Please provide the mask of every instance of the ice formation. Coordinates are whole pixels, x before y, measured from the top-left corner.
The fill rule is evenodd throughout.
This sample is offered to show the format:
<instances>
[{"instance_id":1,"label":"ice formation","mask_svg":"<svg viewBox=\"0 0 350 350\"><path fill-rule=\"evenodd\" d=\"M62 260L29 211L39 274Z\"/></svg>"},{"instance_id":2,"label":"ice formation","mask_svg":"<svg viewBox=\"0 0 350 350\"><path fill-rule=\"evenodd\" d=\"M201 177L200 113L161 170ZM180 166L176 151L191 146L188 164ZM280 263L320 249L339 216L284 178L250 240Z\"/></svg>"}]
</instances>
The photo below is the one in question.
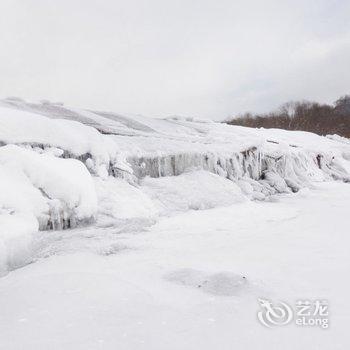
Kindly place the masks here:
<instances>
[{"instance_id":1,"label":"ice formation","mask_svg":"<svg viewBox=\"0 0 350 350\"><path fill-rule=\"evenodd\" d=\"M305 187L310 187L315 182L333 180L350 182L350 141L336 135L324 137L305 132L296 132L273 129L253 129L207 121L184 118L153 119L140 116L123 116L113 113L72 109L47 101L37 104L17 99L8 99L0 102L0 244L1 266L5 269L20 263L15 261L13 253L17 242L19 252L27 249L32 234L39 229L63 229L96 221L100 225L118 225L124 222L137 222L142 225L151 224L160 215L168 215L175 211L210 208L221 205L229 205L247 198L262 200L274 194L296 192Z\"/></svg>"}]
</instances>

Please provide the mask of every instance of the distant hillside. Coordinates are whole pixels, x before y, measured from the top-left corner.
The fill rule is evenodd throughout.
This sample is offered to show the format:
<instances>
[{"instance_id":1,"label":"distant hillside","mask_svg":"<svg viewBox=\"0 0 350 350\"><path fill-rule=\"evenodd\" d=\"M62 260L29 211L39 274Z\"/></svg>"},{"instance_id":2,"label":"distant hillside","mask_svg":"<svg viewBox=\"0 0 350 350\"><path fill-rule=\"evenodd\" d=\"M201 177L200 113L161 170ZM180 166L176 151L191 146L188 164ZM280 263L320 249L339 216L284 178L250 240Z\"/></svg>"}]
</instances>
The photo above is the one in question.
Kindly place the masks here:
<instances>
[{"instance_id":1,"label":"distant hillside","mask_svg":"<svg viewBox=\"0 0 350 350\"><path fill-rule=\"evenodd\" d=\"M256 128L262 127L267 128L277 128L289 130L297 130L313 132L320 135L337 134L344 137L350 138L350 94L338 99L333 105L321 104L314 102L305 101L297 102L288 102L281 106L277 111L266 114L256 114L246 113L225 122L232 125L238 125Z\"/></svg>"}]
</instances>

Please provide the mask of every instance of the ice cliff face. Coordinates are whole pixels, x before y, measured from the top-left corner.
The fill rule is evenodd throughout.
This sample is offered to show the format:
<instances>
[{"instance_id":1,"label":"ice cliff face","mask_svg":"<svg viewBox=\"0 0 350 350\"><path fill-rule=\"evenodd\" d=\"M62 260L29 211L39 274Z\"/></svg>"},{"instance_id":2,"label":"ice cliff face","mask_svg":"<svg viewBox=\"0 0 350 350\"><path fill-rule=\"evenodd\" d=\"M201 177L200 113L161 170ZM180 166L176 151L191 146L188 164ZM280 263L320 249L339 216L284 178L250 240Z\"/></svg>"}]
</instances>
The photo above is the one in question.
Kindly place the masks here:
<instances>
[{"instance_id":1,"label":"ice cliff face","mask_svg":"<svg viewBox=\"0 0 350 350\"><path fill-rule=\"evenodd\" d=\"M262 200L274 194L296 192L317 182L331 180L350 181L350 141L336 136L322 137L310 133L276 130L252 129L206 121L175 118L161 120L136 116L122 116L113 113L78 110L47 102L34 105L14 98L0 102L0 218L5 226L0 232L8 232L5 245L4 234L0 236L3 252L10 250L4 248L23 228L17 228L20 220L30 220L29 231L72 228L78 225L96 222L102 225L118 225L120 220L144 223L156 220L157 216L181 210L210 208L219 205L229 205L244 198ZM16 259L8 255L2 267Z\"/></svg>"}]
</instances>

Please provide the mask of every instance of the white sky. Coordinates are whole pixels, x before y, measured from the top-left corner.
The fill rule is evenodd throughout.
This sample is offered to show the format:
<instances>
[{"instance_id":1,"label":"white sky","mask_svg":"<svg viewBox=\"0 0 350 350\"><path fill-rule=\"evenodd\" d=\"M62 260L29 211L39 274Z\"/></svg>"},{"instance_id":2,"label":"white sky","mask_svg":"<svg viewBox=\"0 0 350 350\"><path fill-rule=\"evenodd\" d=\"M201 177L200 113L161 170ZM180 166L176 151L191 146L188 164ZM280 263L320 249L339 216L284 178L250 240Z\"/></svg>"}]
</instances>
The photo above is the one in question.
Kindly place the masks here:
<instances>
[{"instance_id":1,"label":"white sky","mask_svg":"<svg viewBox=\"0 0 350 350\"><path fill-rule=\"evenodd\" d=\"M17 96L32 100L48 99L74 106L158 116L178 114L220 119L244 111L267 111L290 99L308 99L327 102L332 102L339 96L350 92L350 0L344 0L244 0L81 0L0 0L0 97Z\"/></svg>"}]
</instances>

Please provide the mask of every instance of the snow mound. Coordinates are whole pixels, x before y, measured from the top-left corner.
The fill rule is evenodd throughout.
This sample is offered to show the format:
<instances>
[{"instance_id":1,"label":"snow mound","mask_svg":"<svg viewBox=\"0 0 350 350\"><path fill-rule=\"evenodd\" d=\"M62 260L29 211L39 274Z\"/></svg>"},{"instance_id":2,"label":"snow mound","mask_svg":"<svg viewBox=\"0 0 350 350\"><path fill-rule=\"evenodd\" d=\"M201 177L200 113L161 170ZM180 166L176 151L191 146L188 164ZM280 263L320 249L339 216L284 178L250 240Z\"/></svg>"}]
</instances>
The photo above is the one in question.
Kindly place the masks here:
<instances>
[{"instance_id":1,"label":"snow mound","mask_svg":"<svg viewBox=\"0 0 350 350\"><path fill-rule=\"evenodd\" d=\"M63 157L70 158L77 158L84 161L88 160L87 164L92 172L102 176L106 176L111 164L123 169L129 168L125 163L122 155L118 150L117 145L108 137L101 134L94 128L83 124L75 120L57 119L53 119L40 115L14 109L4 107L0 107L0 143L7 144L19 144L30 145L44 149L47 147L56 147L60 149Z\"/></svg>"},{"instance_id":2,"label":"snow mound","mask_svg":"<svg viewBox=\"0 0 350 350\"><path fill-rule=\"evenodd\" d=\"M28 149L12 145L0 147L0 185L1 191L0 208L11 210L16 213L30 213L38 220L40 227L46 227L59 228L63 226L73 227L79 222L88 221L94 218L97 210L97 199L94 185L90 174L82 162L72 159L62 159L49 154L40 154Z\"/></svg>"},{"instance_id":3,"label":"snow mound","mask_svg":"<svg viewBox=\"0 0 350 350\"><path fill-rule=\"evenodd\" d=\"M158 214L155 206L151 199L136 185L132 185L123 180L118 178L108 177L107 179L95 178L95 183L98 199L98 226L123 226L127 225L129 230L133 227L126 223L133 223L136 230L137 226L147 226L154 223Z\"/></svg>"},{"instance_id":4,"label":"snow mound","mask_svg":"<svg viewBox=\"0 0 350 350\"><path fill-rule=\"evenodd\" d=\"M74 227L80 224L90 222L95 219L97 208L97 199L94 184L90 174L82 162L72 159L64 159L58 158L51 154L40 154L32 150L14 145L0 146L0 273L21 265L28 260L31 254L32 236L38 229L58 229Z\"/></svg>"},{"instance_id":5,"label":"snow mound","mask_svg":"<svg viewBox=\"0 0 350 350\"><path fill-rule=\"evenodd\" d=\"M63 159L57 158L51 154L40 154L31 150L12 145L0 146L0 273L21 265L30 258L33 234L39 229L56 229L73 227L79 224L92 221L95 217L97 210L97 200L94 185L90 174L82 162L72 159Z\"/></svg>"},{"instance_id":6,"label":"snow mound","mask_svg":"<svg viewBox=\"0 0 350 350\"><path fill-rule=\"evenodd\" d=\"M38 223L34 216L26 213L16 213L11 210L7 210L0 207L0 277L9 271L25 265L31 262L33 247L33 233L38 230Z\"/></svg>"},{"instance_id":7,"label":"snow mound","mask_svg":"<svg viewBox=\"0 0 350 350\"><path fill-rule=\"evenodd\" d=\"M184 173L178 176L173 176L158 178L153 178L147 177L141 182L143 190L156 204L161 214L165 214L177 211L208 209L220 206L228 206L244 200L244 196L238 186L230 180L208 172L200 170Z\"/></svg>"},{"instance_id":8,"label":"snow mound","mask_svg":"<svg viewBox=\"0 0 350 350\"><path fill-rule=\"evenodd\" d=\"M220 272L212 274L193 269L184 268L171 272L163 277L167 280L182 285L195 288L207 293L219 296L234 296L241 292L247 286L248 282L246 277L241 275L230 272Z\"/></svg>"}]
</instances>

